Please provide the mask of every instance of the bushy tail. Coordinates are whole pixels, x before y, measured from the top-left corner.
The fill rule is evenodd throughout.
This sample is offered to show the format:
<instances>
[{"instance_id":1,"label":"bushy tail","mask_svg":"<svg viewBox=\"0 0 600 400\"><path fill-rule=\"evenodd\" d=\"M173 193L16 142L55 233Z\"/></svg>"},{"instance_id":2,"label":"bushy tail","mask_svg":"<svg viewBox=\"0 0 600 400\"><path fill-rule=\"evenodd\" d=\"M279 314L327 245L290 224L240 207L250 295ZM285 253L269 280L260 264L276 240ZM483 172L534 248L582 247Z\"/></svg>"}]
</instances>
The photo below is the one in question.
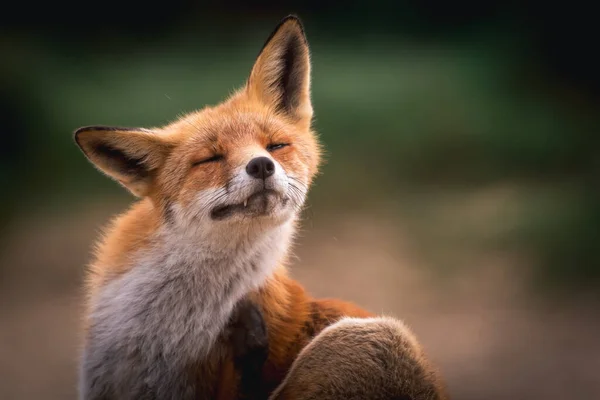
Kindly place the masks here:
<instances>
[{"instance_id":1,"label":"bushy tail","mask_svg":"<svg viewBox=\"0 0 600 400\"><path fill-rule=\"evenodd\" d=\"M412 333L401 321L386 317L360 319L356 318L344 318L325 329L303 349L293 364L286 378L271 396L269 400L336 400L340 399L439 400L447 400L443 385L437 374L427 361L420 346Z\"/></svg>"}]
</instances>

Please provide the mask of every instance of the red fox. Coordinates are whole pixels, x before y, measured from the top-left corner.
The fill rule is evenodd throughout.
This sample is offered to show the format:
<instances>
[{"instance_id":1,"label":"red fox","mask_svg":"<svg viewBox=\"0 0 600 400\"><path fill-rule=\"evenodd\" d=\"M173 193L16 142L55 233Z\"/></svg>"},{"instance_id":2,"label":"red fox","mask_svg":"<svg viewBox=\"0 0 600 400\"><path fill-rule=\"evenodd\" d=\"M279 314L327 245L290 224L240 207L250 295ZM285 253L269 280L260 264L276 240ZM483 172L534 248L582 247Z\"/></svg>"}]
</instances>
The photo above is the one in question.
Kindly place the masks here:
<instances>
[{"instance_id":1,"label":"red fox","mask_svg":"<svg viewBox=\"0 0 600 400\"><path fill-rule=\"evenodd\" d=\"M320 144L311 128L310 63L308 43L300 19L291 15L282 21L267 40L252 69L246 85L221 104L196 111L164 127L146 129L97 126L83 127L74 133L76 143L95 166L140 198L127 212L115 218L102 237L87 275L87 305L79 390L81 399L203 399L266 398L272 393L276 399L388 398L393 399L445 399L443 385L424 357L416 340L399 321L376 317L348 302L312 299L299 284L288 277L284 264L306 196L320 163Z\"/></svg>"}]
</instances>

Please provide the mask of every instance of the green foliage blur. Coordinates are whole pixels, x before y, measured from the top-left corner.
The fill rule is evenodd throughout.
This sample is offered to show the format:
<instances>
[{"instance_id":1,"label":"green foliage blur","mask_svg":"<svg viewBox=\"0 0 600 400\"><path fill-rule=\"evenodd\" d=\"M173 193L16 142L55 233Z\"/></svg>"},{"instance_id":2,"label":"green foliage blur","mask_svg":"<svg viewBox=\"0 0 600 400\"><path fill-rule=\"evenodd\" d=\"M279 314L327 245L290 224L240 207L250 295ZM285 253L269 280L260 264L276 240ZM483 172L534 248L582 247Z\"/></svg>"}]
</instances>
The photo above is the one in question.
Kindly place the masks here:
<instances>
[{"instance_id":1,"label":"green foliage blur","mask_svg":"<svg viewBox=\"0 0 600 400\"><path fill-rule=\"evenodd\" d=\"M312 203L325 207L368 208L382 199L398 199L416 220L429 218L427 204L448 193L503 184L518 192L511 209L498 212L498 224L511 220L510 228L479 239L487 247L517 249L533 255L538 273L536 282L551 287L578 287L600 283L600 254L596 248L600 218L599 174L597 152L598 105L585 84L574 85L551 72L535 45L536 26L515 26L516 20L492 14L444 25L427 18L408 2L400 19L387 16L391 11L386 8L369 18L356 8L341 14L322 11L311 2L302 14L312 50L315 127L325 144L328 160L312 194ZM123 195L120 188L92 169L75 146L70 133L82 125L156 126L167 123L183 113L218 102L243 83L262 42L284 12L274 6L263 12L246 8L247 13L203 13L199 6L190 10L173 6L168 21L154 21L141 32L80 23L72 30L57 29L46 34L41 30L8 27L1 36L0 85L4 124L0 166L2 221L37 206L65 208L94 196ZM460 232L463 220L455 221ZM433 227L423 237L434 235Z\"/></svg>"}]
</instances>

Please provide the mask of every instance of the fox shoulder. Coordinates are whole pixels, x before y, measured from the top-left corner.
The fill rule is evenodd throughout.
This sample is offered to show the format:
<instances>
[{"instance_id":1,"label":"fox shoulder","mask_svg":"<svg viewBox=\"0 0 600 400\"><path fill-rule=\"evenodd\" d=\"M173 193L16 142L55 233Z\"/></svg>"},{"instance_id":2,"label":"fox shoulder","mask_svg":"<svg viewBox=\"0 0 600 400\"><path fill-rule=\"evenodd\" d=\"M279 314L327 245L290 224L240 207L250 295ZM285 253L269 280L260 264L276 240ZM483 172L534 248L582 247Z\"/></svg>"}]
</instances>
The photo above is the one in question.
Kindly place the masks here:
<instances>
[{"instance_id":1,"label":"fox shoulder","mask_svg":"<svg viewBox=\"0 0 600 400\"><path fill-rule=\"evenodd\" d=\"M324 400L347 399L444 400L448 399L443 385L435 370L431 367L415 337L401 321L386 317L375 318L344 318L326 328L301 351L283 382L269 399L274 400Z\"/></svg>"}]
</instances>

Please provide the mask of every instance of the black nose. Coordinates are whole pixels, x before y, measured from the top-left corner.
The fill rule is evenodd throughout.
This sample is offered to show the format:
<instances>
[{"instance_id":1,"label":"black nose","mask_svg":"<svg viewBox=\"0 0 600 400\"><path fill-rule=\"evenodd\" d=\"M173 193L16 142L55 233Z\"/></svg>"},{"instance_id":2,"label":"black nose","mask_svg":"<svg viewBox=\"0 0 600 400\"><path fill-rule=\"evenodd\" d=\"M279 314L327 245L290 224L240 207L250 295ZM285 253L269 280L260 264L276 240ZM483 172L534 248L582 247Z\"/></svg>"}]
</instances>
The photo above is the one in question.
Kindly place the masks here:
<instances>
[{"instance_id":1,"label":"black nose","mask_svg":"<svg viewBox=\"0 0 600 400\"><path fill-rule=\"evenodd\" d=\"M246 172L251 176L257 179L265 179L273 175L275 171L275 165L271 159L263 156L264 157L257 157L253 159L247 164L246 168Z\"/></svg>"}]
</instances>

